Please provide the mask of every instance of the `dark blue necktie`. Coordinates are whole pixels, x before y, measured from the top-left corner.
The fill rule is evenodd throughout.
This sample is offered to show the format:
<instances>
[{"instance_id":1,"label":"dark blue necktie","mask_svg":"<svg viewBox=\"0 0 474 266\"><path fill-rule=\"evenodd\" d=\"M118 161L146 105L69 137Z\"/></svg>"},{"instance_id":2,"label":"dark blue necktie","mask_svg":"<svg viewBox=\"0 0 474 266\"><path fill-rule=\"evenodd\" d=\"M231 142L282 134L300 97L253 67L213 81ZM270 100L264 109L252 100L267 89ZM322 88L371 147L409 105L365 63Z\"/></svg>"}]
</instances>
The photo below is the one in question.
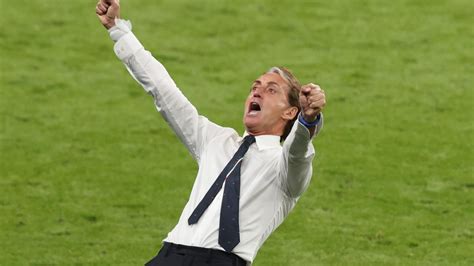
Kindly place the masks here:
<instances>
[{"instance_id":1,"label":"dark blue necktie","mask_svg":"<svg viewBox=\"0 0 474 266\"><path fill-rule=\"evenodd\" d=\"M251 135L247 135L239 148L232 158L219 175L216 180L188 219L188 224L191 225L197 223L202 215L212 202L222 187L225 180L220 217L219 232L219 243L226 251L231 252L234 247L240 242L239 223L239 208L240 186L240 170L243 158L245 154L248 150L251 144L255 142L255 137Z\"/></svg>"}]
</instances>

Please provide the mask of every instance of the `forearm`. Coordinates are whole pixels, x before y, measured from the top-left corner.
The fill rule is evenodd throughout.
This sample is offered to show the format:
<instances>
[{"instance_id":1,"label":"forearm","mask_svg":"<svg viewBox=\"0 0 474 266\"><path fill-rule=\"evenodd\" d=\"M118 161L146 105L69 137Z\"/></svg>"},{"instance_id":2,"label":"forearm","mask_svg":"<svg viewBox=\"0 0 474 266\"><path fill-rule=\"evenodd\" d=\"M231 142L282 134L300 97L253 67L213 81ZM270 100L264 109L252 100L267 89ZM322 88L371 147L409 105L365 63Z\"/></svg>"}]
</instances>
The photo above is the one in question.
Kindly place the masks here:
<instances>
[{"instance_id":1,"label":"forearm","mask_svg":"<svg viewBox=\"0 0 474 266\"><path fill-rule=\"evenodd\" d=\"M312 138L320 132L323 124L323 117L321 116L317 125L309 129L297 120L283 146L283 154L281 172L282 170L282 177L284 184L286 184L287 193L292 197L298 197L305 191L310 181L312 173L312 162L315 155L315 151L312 142Z\"/></svg>"}]
</instances>

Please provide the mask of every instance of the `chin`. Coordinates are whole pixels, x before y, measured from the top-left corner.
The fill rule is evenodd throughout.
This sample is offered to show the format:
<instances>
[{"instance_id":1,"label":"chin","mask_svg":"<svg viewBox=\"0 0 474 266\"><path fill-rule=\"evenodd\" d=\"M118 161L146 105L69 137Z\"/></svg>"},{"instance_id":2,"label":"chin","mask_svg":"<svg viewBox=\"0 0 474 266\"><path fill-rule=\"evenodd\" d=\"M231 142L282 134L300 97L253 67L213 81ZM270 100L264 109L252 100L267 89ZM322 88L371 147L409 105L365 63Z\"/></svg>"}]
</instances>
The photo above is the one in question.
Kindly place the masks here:
<instances>
[{"instance_id":1,"label":"chin","mask_svg":"<svg viewBox=\"0 0 474 266\"><path fill-rule=\"evenodd\" d=\"M246 129L249 132L253 131L256 128L260 125L260 120L253 117L244 117L243 122Z\"/></svg>"}]
</instances>

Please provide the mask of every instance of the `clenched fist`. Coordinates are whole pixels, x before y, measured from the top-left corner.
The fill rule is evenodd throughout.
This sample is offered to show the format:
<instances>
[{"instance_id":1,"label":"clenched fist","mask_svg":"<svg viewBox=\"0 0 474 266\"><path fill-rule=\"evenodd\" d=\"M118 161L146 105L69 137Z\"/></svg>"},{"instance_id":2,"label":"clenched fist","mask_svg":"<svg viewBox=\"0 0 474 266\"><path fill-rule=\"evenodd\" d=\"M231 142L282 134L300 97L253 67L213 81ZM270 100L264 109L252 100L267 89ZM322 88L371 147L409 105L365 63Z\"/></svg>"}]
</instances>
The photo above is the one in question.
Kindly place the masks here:
<instances>
[{"instance_id":1,"label":"clenched fist","mask_svg":"<svg viewBox=\"0 0 474 266\"><path fill-rule=\"evenodd\" d=\"M312 83L308 83L310 84L303 85L300 91L299 99L301 108L301 113L303 116L304 120L308 122L312 122L316 120L317 116L323 109L326 103L325 94L323 90L319 86Z\"/></svg>"},{"instance_id":2,"label":"clenched fist","mask_svg":"<svg viewBox=\"0 0 474 266\"><path fill-rule=\"evenodd\" d=\"M115 25L115 18L119 18L120 14L120 11L119 0L99 0L96 7L96 13L100 21L104 26L107 29L109 29Z\"/></svg>"}]
</instances>

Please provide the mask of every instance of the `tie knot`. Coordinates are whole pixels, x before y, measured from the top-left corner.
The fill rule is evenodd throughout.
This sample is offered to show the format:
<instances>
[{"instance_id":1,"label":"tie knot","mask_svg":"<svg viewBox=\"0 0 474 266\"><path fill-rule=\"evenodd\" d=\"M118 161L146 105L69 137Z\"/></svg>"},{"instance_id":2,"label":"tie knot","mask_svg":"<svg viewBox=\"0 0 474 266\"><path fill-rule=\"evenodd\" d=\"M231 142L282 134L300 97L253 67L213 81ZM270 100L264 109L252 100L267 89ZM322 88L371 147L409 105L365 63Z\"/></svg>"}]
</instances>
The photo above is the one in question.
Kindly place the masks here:
<instances>
[{"instance_id":1,"label":"tie knot","mask_svg":"<svg viewBox=\"0 0 474 266\"><path fill-rule=\"evenodd\" d=\"M255 136L251 135L248 135L244 137L244 142L248 144L249 145L255 142L256 141Z\"/></svg>"}]
</instances>

